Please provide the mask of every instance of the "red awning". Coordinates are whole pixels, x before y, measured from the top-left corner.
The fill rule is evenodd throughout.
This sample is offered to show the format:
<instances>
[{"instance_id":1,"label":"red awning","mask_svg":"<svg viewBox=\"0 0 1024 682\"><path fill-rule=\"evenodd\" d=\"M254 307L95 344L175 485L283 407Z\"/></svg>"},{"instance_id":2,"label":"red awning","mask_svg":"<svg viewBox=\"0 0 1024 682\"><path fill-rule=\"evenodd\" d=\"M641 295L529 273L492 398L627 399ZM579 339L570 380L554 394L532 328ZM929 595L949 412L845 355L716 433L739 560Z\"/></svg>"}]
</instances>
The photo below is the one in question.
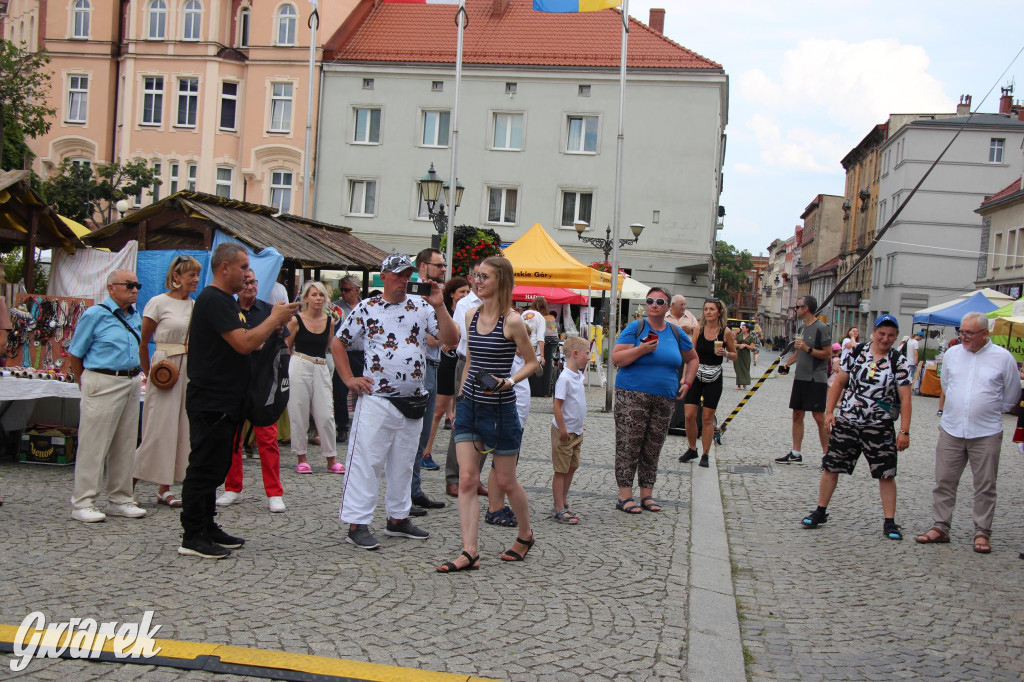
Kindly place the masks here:
<instances>
[{"instance_id":1,"label":"red awning","mask_svg":"<svg viewBox=\"0 0 1024 682\"><path fill-rule=\"evenodd\" d=\"M513 290L513 301L533 301L536 296L543 296L546 300L548 304L563 304L565 303L583 305L587 304L587 297L565 288L533 286L531 285L516 285Z\"/></svg>"}]
</instances>

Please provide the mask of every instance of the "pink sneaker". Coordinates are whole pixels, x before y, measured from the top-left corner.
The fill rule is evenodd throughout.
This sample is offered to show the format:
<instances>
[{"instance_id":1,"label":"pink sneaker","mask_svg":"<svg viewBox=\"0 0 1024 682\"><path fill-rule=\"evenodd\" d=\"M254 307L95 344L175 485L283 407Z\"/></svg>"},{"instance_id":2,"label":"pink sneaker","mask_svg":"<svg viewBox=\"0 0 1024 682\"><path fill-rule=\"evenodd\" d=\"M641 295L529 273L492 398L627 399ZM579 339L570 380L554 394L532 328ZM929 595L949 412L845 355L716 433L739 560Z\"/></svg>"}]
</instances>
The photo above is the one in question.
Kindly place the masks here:
<instances>
[{"instance_id":1,"label":"pink sneaker","mask_svg":"<svg viewBox=\"0 0 1024 682\"><path fill-rule=\"evenodd\" d=\"M328 468L328 472L338 474L345 474L345 468L343 464L337 462L329 467Z\"/></svg>"}]
</instances>

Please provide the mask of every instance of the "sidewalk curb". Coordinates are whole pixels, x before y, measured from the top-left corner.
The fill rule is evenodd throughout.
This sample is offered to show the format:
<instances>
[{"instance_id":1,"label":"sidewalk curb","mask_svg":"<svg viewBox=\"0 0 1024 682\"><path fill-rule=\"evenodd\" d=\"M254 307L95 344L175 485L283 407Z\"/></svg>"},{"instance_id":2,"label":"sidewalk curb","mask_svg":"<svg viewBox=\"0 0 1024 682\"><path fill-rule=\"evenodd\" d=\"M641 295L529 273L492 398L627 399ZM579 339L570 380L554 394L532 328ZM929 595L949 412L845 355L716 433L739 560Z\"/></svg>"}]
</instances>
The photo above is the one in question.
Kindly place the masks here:
<instances>
[{"instance_id":1,"label":"sidewalk curb","mask_svg":"<svg viewBox=\"0 0 1024 682\"><path fill-rule=\"evenodd\" d=\"M730 557L718 476L717 462L713 461L714 468L702 469L694 462L691 486L691 536L689 558L689 641L687 661L689 679L694 681L745 680L746 676L736 602L733 586Z\"/></svg>"}]
</instances>

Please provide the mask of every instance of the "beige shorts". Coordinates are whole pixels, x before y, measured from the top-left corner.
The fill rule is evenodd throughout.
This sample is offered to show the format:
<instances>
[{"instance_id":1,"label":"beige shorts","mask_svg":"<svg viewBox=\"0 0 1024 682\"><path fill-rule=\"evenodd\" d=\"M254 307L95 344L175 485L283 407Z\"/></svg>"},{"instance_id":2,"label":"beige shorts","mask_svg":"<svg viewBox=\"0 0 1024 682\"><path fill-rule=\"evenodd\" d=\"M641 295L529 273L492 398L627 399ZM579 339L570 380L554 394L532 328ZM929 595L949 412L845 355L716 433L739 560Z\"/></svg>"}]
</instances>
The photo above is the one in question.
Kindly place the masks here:
<instances>
[{"instance_id":1,"label":"beige shorts","mask_svg":"<svg viewBox=\"0 0 1024 682\"><path fill-rule=\"evenodd\" d=\"M557 426L551 425L552 458L553 468L556 473L568 473L571 469L579 468L581 446L583 434L570 434L569 441L562 441Z\"/></svg>"}]
</instances>

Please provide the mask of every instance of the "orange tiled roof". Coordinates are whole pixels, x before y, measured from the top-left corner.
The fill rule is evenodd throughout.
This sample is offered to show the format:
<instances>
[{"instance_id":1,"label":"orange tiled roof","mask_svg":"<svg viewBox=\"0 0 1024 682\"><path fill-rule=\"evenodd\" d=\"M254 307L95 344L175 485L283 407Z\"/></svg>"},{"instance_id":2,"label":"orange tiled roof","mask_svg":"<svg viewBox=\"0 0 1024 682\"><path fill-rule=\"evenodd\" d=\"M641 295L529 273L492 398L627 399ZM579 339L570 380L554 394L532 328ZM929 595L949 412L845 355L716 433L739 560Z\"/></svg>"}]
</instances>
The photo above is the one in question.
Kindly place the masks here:
<instances>
[{"instance_id":1,"label":"orange tiled roof","mask_svg":"<svg viewBox=\"0 0 1024 682\"><path fill-rule=\"evenodd\" d=\"M492 15L493 0L466 0L466 7L469 23L464 32L463 63L577 67L619 67L622 34L621 11L616 9L570 14L552 14L533 11L531 0L510 0L504 14ZM416 63L454 63L456 55L456 6L382 3L377 0L364 0L327 46L328 57L338 61L404 62ZM627 62L630 68L722 70L721 65L685 48L631 17Z\"/></svg>"},{"instance_id":2,"label":"orange tiled roof","mask_svg":"<svg viewBox=\"0 0 1024 682\"><path fill-rule=\"evenodd\" d=\"M982 202L979 208L984 208L1010 196L1011 195L1024 190L1024 182L1021 178L1017 178L1006 187Z\"/></svg>"}]
</instances>

